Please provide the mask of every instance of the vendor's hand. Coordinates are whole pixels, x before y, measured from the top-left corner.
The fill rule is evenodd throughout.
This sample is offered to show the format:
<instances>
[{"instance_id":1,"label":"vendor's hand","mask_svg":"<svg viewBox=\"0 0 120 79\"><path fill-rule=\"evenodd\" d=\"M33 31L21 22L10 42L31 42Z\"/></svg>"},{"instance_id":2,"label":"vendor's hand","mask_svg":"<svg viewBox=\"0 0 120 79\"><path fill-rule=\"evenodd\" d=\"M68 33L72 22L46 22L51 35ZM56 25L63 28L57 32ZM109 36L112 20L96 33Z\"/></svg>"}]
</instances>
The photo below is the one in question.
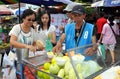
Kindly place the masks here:
<instances>
[{"instance_id":1,"label":"vendor's hand","mask_svg":"<svg viewBox=\"0 0 120 79\"><path fill-rule=\"evenodd\" d=\"M35 52L36 52L36 46L31 45L27 45L27 47L30 51Z\"/></svg>"},{"instance_id":2,"label":"vendor's hand","mask_svg":"<svg viewBox=\"0 0 120 79\"><path fill-rule=\"evenodd\" d=\"M85 55L92 56L90 55L94 55L93 54L97 49L98 48L89 47L91 48L87 48L85 51Z\"/></svg>"},{"instance_id":3,"label":"vendor's hand","mask_svg":"<svg viewBox=\"0 0 120 79\"><path fill-rule=\"evenodd\" d=\"M62 45L59 41L56 46L53 48L53 52L55 53L59 53L62 49Z\"/></svg>"}]
</instances>

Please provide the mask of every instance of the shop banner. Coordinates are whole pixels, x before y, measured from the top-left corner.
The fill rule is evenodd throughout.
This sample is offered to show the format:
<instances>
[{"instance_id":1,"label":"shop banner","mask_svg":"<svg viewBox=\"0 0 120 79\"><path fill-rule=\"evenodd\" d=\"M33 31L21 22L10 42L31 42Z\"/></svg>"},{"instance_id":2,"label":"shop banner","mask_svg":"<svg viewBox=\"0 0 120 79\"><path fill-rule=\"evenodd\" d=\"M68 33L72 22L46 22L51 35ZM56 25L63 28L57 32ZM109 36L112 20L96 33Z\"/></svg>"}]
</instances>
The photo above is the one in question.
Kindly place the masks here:
<instances>
[{"instance_id":1,"label":"shop banner","mask_svg":"<svg viewBox=\"0 0 120 79\"><path fill-rule=\"evenodd\" d=\"M51 24L58 27L63 26L65 26L67 24L68 16L67 18L66 14L51 14Z\"/></svg>"},{"instance_id":2,"label":"shop banner","mask_svg":"<svg viewBox=\"0 0 120 79\"><path fill-rule=\"evenodd\" d=\"M108 7L120 6L120 0L105 0L104 4L107 8Z\"/></svg>"}]
</instances>

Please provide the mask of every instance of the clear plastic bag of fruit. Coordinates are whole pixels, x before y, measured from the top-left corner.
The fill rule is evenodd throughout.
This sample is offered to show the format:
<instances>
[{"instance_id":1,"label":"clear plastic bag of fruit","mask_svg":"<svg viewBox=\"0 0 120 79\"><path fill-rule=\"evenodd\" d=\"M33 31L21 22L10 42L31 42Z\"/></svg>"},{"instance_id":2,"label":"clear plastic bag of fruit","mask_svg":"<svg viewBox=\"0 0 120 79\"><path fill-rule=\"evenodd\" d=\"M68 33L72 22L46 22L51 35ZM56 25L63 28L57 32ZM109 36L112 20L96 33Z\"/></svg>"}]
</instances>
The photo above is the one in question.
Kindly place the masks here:
<instances>
[{"instance_id":1,"label":"clear plastic bag of fruit","mask_svg":"<svg viewBox=\"0 0 120 79\"><path fill-rule=\"evenodd\" d=\"M68 53L69 58L70 56L70 61L72 66L74 70L75 71L71 71L74 72L76 74L74 78L81 79L85 79L93 74L94 74L107 67L105 63L103 58L101 57L103 56L98 56L100 57L98 62L97 54L98 52L96 51L99 51L98 46L98 44L90 44L88 45L82 46L71 49L67 51Z\"/></svg>"}]
</instances>

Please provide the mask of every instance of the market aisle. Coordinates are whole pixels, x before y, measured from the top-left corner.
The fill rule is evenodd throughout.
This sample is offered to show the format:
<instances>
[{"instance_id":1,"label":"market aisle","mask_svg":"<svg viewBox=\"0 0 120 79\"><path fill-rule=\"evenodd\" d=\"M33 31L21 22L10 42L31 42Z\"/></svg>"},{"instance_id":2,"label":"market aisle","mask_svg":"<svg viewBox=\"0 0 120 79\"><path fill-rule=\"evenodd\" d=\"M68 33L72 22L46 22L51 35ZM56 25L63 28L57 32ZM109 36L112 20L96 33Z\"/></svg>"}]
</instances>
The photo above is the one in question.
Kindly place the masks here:
<instances>
[{"instance_id":1,"label":"market aisle","mask_svg":"<svg viewBox=\"0 0 120 79\"><path fill-rule=\"evenodd\" d=\"M119 40L115 49L115 62L120 61L120 37L117 39ZM108 60L107 65L109 66L111 62L111 57L109 51L107 53L107 62Z\"/></svg>"}]
</instances>

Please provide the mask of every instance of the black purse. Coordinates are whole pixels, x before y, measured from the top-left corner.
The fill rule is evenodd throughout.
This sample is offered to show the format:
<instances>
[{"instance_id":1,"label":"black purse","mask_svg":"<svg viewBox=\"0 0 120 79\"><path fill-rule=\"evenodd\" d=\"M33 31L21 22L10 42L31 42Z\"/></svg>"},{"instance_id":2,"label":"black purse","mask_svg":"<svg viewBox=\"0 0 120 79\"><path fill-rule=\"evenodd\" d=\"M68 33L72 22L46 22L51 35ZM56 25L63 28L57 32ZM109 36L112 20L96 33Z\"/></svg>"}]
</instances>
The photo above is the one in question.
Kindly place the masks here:
<instances>
[{"instance_id":1,"label":"black purse","mask_svg":"<svg viewBox=\"0 0 120 79\"><path fill-rule=\"evenodd\" d=\"M117 39L118 35L116 34L115 33L111 25L109 25L113 33L116 40L117 42Z\"/></svg>"}]
</instances>

